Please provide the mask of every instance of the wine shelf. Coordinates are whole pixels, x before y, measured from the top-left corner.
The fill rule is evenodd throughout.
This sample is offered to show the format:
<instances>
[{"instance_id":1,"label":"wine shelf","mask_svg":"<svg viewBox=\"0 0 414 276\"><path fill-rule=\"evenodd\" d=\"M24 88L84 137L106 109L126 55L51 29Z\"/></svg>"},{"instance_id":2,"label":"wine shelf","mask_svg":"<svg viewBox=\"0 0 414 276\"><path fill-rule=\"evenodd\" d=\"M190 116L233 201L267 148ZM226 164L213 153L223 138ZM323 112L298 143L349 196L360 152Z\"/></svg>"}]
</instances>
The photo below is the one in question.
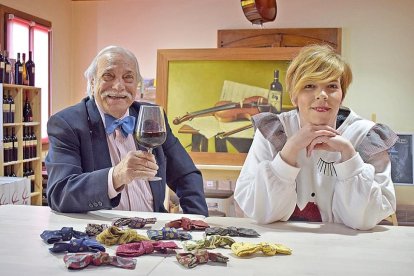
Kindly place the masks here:
<instances>
[{"instance_id":1,"label":"wine shelf","mask_svg":"<svg viewBox=\"0 0 414 276\"><path fill-rule=\"evenodd\" d=\"M41 149L41 89L36 87L22 85L0 84L0 94L3 100L3 95L10 96L13 98L15 107L14 122L10 123L4 123L3 118L4 105L0 105L0 121L1 125L0 132L0 160L2 165L0 165L0 176L7 176L11 169L17 177L21 177L25 176L25 171L29 167L33 170L32 175L26 176L32 181L31 200L32 205L42 205L42 172ZM10 134L12 128L17 138L17 160L5 162L4 151L4 145L3 141L6 128ZM36 155L29 158L24 158L24 132L27 128L31 129L36 137L33 141ZM24 122L23 113L26 97L31 107L33 118L32 122Z\"/></svg>"}]
</instances>

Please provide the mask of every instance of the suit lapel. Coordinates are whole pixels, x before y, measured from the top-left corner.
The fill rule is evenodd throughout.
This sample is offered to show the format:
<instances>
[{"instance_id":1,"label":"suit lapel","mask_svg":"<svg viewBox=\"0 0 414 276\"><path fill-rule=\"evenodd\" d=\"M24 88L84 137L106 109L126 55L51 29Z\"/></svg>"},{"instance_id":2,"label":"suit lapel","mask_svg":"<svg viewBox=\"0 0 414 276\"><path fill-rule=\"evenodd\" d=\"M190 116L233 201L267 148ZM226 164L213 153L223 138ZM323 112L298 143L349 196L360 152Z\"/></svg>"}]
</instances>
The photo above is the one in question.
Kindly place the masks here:
<instances>
[{"instance_id":1,"label":"suit lapel","mask_svg":"<svg viewBox=\"0 0 414 276\"><path fill-rule=\"evenodd\" d=\"M93 153L94 165L94 170L111 167L112 165L108 145L106 139L103 140L102 137L106 137L104 126L99 112L95 102L93 99L89 99L86 103L87 112L89 117L88 119L89 123L89 128Z\"/></svg>"}]
</instances>

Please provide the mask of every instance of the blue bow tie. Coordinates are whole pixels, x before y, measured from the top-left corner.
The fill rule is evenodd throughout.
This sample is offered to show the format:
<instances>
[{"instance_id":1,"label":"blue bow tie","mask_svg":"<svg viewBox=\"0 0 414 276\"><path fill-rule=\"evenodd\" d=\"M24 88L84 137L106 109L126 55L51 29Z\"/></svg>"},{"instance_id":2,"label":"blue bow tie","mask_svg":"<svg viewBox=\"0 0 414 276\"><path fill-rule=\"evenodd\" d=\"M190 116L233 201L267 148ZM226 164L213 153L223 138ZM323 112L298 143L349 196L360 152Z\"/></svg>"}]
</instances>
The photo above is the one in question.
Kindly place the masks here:
<instances>
[{"instance_id":1,"label":"blue bow tie","mask_svg":"<svg viewBox=\"0 0 414 276\"><path fill-rule=\"evenodd\" d=\"M128 135L133 133L135 125L135 117L131 116L128 116L122 119L117 119L112 116L108 114L105 114L106 134L110 134L114 132L116 128L120 127L124 137L127 137Z\"/></svg>"}]
</instances>

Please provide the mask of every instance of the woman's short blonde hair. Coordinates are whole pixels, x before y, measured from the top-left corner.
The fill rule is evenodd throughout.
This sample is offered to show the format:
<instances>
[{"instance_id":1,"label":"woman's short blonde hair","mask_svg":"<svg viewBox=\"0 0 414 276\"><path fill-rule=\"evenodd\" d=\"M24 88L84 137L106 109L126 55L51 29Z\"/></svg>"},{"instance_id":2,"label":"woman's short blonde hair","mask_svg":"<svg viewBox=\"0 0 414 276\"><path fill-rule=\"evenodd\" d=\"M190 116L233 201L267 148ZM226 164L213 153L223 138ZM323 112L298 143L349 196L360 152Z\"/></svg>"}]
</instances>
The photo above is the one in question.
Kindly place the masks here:
<instances>
[{"instance_id":1,"label":"woman's short blonde hair","mask_svg":"<svg viewBox=\"0 0 414 276\"><path fill-rule=\"evenodd\" d=\"M352 80L352 73L350 67L339 54L335 52L333 48L327 45L311 45L303 47L297 56L292 61L288 68L286 76L286 88L292 101L295 102L298 93L303 89L306 84L323 81L324 82L329 82L340 78L340 83L343 94L342 99L344 99L348 87Z\"/></svg>"}]
</instances>

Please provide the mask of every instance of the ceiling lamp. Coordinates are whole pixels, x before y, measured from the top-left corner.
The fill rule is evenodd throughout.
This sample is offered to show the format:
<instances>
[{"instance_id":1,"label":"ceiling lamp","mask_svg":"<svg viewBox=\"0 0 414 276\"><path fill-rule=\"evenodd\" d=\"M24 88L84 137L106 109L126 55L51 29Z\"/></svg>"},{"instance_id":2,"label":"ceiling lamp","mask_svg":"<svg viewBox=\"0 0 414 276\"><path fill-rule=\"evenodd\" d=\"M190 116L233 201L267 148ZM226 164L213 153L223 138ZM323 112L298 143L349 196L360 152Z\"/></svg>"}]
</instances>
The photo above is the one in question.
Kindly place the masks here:
<instances>
[{"instance_id":1,"label":"ceiling lamp","mask_svg":"<svg viewBox=\"0 0 414 276\"><path fill-rule=\"evenodd\" d=\"M258 24L262 25L264 23L274 21L276 17L277 11L277 7L276 0L241 0L241 6L245 16L253 24Z\"/></svg>"}]
</instances>

